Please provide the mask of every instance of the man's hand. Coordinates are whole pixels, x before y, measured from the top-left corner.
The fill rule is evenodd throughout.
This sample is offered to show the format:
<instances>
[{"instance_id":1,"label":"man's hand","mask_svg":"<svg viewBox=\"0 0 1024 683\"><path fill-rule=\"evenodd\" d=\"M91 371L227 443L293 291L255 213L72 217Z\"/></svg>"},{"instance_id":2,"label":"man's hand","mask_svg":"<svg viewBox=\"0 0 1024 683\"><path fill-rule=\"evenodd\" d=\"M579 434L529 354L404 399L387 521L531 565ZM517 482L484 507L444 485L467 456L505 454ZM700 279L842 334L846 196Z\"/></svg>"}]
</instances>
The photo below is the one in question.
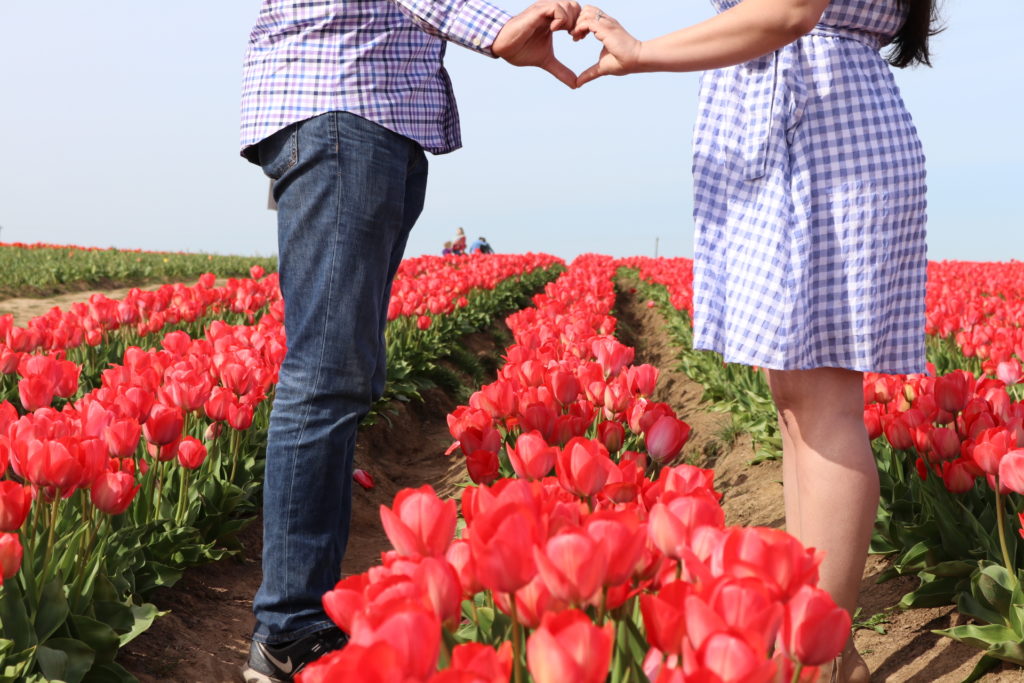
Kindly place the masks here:
<instances>
[{"instance_id":1,"label":"man's hand","mask_svg":"<svg viewBox=\"0 0 1024 683\"><path fill-rule=\"evenodd\" d=\"M493 54L516 66L537 66L547 71L571 88L576 88L576 75L555 57L552 44L552 32L559 30L569 31L575 27L581 9L579 4L573 0L541 0L508 21L499 33L492 47Z\"/></svg>"}]
</instances>

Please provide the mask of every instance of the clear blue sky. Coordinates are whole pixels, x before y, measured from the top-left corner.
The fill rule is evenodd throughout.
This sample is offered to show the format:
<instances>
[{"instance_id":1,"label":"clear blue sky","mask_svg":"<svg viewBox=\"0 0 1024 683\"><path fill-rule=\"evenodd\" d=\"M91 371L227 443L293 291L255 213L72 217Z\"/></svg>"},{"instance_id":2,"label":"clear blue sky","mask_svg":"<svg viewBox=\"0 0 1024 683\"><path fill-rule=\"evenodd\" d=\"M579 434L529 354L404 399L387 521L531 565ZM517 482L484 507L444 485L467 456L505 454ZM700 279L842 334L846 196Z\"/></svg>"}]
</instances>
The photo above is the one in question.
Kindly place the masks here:
<instances>
[{"instance_id":1,"label":"clear blue sky","mask_svg":"<svg viewBox=\"0 0 1024 683\"><path fill-rule=\"evenodd\" d=\"M276 252L275 215L265 209L267 180L236 154L241 60L259 1L182 0L172 3L108 0L104 2L4 0L0 8L0 240L269 255ZM471 238L485 234L499 251L544 251L569 258L587 250L615 255L651 254L659 237L661 255L692 255L690 147L697 83L696 75L658 74L602 79L574 93L537 69L517 69L452 45L446 61L460 101L465 149L433 158L426 207L409 243L408 255L435 252L460 224ZM1022 0L946 1L947 31L934 40L935 68L902 71L897 77L928 153L931 257L982 260L1024 259L1021 199L1024 193L1020 35L1024 12ZM608 0L602 6L641 38L652 37L710 16L708 1ZM564 61L578 72L593 62L598 50L593 39L574 45L562 33L556 42ZM516 12L530 3L518 0L503 5Z\"/></svg>"}]
</instances>

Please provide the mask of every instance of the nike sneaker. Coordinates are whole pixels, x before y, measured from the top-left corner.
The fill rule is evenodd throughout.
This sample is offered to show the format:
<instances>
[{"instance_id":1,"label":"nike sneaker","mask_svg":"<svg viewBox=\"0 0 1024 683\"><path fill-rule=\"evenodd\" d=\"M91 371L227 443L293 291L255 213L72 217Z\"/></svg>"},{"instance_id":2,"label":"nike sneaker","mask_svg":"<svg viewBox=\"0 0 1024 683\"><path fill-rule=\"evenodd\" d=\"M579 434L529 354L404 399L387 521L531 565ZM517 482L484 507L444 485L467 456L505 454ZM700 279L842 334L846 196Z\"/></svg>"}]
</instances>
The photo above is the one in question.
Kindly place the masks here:
<instances>
[{"instance_id":1,"label":"nike sneaker","mask_svg":"<svg viewBox=\"0 0 1024 683\"><path fill-rule=\"evenodd\" d=\"M245 683L271 683L292 681L295 675L307 665L327 653L341 648L347 643L348 637L344 632L334 626L289 643L271 645L252 641L249 658L243 674Z\"/></svg>"}]
</instances>

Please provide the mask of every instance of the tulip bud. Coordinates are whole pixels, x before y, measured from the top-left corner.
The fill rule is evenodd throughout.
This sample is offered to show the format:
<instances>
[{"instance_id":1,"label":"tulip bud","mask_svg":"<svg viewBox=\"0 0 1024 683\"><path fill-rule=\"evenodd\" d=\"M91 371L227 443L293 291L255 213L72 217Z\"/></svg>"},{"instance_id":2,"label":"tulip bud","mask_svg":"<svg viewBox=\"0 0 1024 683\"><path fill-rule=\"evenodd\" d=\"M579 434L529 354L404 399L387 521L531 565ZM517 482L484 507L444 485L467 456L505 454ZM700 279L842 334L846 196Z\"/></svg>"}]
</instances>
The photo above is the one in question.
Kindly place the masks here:
<instances>
[{"instance_id":1,"label":"tulip bud","mask_svg":"<svg viewBox=\"0 0 1024 683\"><path fill-rule=\"evenodd\" d=\"M372 476L366 471L362 469L355 469L353 473L353 478L363 489L368 490L372 489L375 485Z\"/></svg>"},{"instance_id":2,"label":"tulip bud","mask_svg":"<svg viewBox=\"0 0 1024 683\"><path fill-rule=\"evenodd\" d=\"M190 436L186 436L180 441L177 452L177 457L179 464L187 469L192 470L199 468L205 461L207 454L207 450L204 444L194 437Z\"/></svg>"},{"instance_id":3,"label":"tulip bud","mask_svg":"<svg viewBox=\"0 0 1024 683\"><path fill-rule=\"evenodd\" d=\"M133 500L139 488L131 474L123 472L107 472L99 475L93 482L91 488L91 498L94 505L100 510L111 515L118 515L124 512Z\"/></svg>"},{"instance_id":4,"label":"tulip bud","mask_svg":"<svg viewBox=\"0 0 1024 683\"><path fill-rule=\"evenodd\" d=\"M17 533L0 533L0 575L4 581L13 578L18 572L21 566L23 553L23 549Z\"/></svg>"},{"instance_id":5,"label":"tulip bud","mask_svg":"<svg viewBox=\"0 0 1024 683\"><path fill-rule=\"evenodd\" d=\"M33 497L31 487L24 486L14 481L0 481L0 532L13 532L18 530L25 521L32 503Z\"/></svg>"}]
</instances>

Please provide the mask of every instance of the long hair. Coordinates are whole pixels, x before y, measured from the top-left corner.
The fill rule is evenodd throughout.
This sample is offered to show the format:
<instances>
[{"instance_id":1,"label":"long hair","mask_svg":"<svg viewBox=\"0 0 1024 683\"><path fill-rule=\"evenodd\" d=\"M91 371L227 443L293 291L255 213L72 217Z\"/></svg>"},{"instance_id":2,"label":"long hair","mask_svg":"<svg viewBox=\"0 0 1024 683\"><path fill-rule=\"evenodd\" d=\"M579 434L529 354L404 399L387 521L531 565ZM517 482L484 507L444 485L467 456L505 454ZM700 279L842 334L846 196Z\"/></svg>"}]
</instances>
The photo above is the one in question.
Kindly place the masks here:
<instances>
[{"instance_id":1,"label":"long hair","mask_svg":"<svg viewBox=\"0 0 1024 683\"><path fill-rule=\"evenodd\" d=\"M909 5L909 13L906 21L891 43L892 48L887 59L893 66L901 68L919 64L931 66L929 44L929 38L943 30L938 24L938 13L934 0L900 0L904 6Z\"/></svg>"}]
</instances>

